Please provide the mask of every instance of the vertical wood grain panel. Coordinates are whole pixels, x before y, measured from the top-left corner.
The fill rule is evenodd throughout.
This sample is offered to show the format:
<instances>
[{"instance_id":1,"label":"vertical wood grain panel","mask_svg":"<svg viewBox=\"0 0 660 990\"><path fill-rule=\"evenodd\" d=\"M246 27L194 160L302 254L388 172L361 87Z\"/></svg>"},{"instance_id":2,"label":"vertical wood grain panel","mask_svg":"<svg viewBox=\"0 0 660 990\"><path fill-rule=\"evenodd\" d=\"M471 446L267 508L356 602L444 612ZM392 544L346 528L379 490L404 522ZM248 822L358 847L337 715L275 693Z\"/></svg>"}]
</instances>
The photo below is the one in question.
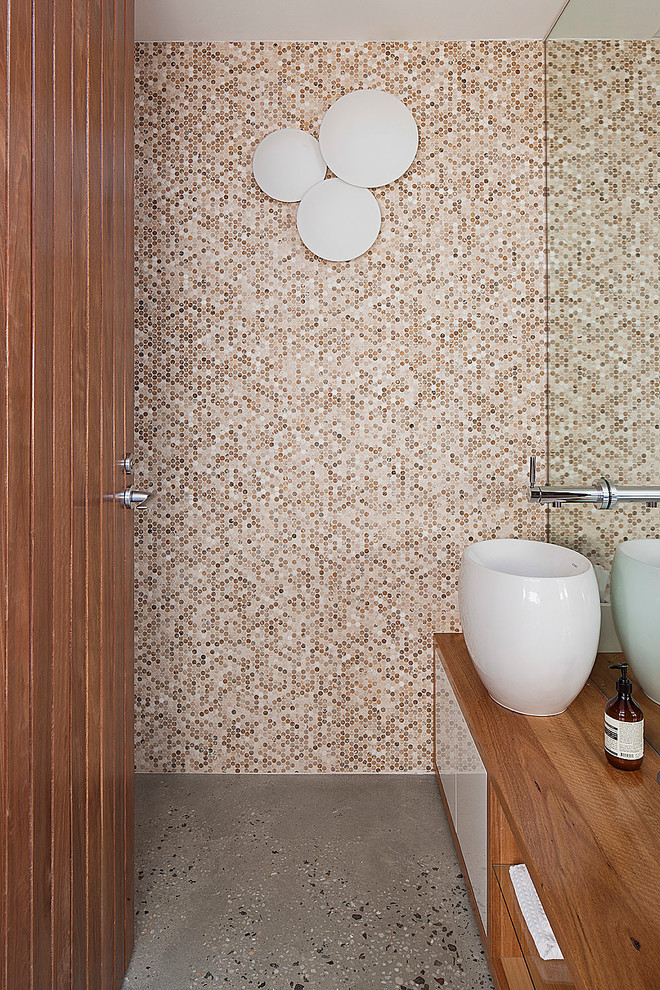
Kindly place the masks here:
<instances>
[{"instance_id":1,"label":"vertical wood grain panel","mask_svg":"<svg viewBox=\"0 0 660 990\"><path fill-rule=\"evenodd\" d=\"M134 147L134 0L126 0L124 13L125 21L124 102L125 106L124 171L124 267L125 279L124 294L125 430L125 445L127 453L134 451L134 356L133 343L134 321L133 271L134 243L133 187ZM124 597L125 601L124 658L124 747L125 769L125 857L124 870L126 881L125 920L125 948L124 967L128 966L134 940L134 716L133 705L134 689L133 678L134 658L133 654L134 634L134 563L133 558L134 536L134 519L132 513L125 513Z\"/></svg>"},{"instance_id":2,"label":"vertical wood grain panel","mask_svg":"<svg viewBox=\"0 0 660 990\"><path fill-rule=\"evenodd\" d=\"M3 492L0 508L0 795L4 814L0 815L0 990L95 990L121 986L132 946L132 726L132 515L112 498L126 481L118 464L132 434L132 355L127 362L124 349L132 344L132 205L132 160L126 161L127 146L132 150L132 108L126 109L126 73L132 72L132 30L123 0L0 0L0 36L8 40L0 50L0 239L5 245L0 282L0 309L6 326L0 338L0 458Z\"/></svg>"},{"instance_id":3,"label":"vertical wood grain panel","mask_svg":"<svg viewBox=\"0 0 660 990\"><path fill-rule=\"evenodd\" d=\"M113 122L113 359L114 435L115 454L113 488L115 492L121 491L128 481L120 464L126 453L125 440L124 352L125 284L124 255L124 138L124 0L115 0L114 11ZM114 933L115 946L114 981L117 990L121 987L124 972L125 848L124 709L125 672L124 553L125 515L131 511L115 501L114 506L115 545L114 622L114 809L115 817L114 840L115 898Z\"/></svg>"},{"instance_id":4,"label":"vertical wood grain panel","mask_svg":"<svg viewBox=\"0 0 660 990\"><path fill-rule=\"evenodd\" d=\"M0 264L0 319L2 325L0 331L0 465L2 488L0 499L0 808L7 809L6 712L5 700L7 681L6 623L7 613L7 510L8 488L7 449L7 353L6 327L7 319L7 276L8 212L7 189L8 118L7 107L8 85L8 52L7 48L8 0L0 0L0 106L2 110L0 133L0 244L2 248ZM7 849L6 816L3 812L0 816L0 990L7 990L7 962L6 945L7 923Z\"/></svg>"},{"instance_id":5,"label":"vertical wood grain panel","mask_svg":"<svg viewBox=\"0 0 660 990\"><path fill-rule=\"evenodd\" d=\"M115 503L109 499L115 489L114 412L114 184L114 0L102 0L102 227L102 346L101 350L102 462L101 490L103 495L102 512L102 702L101 706L102 770L102 954L103 958L102 987L107 990L114 986L115 895L115 796L112 770L114 762L115 707L116 703L114 669L115 653L114 602L115 578Z\"/></svg>"},{"instance_id":6,"label":"vertical wood grain panel","mask_svg":"<svg viewBox=\"0 0 660 990\"><path fill-rule=\"evenodd\" d=\"M9 987L30 987L32 983L32 782L30 660L30 603L31 585L30 562L31 528L31 358L31 159L32 153L31 0L11 0L9 34L9 79L11 95L8 108L9 130L8 172L9 226L7 239L8 265L7 332L8 362L7 395L8 442L7 479L12 479L7 492L8 531L7 622L7 658L8 672L5 701L9 718L6 735L7 787L7 957L10 968Z\"/></svg>"},{"instance_id":7,"label":"vertical wood grain panel","mask_svg":"<svg viewBox=\"0 0 660 990\"><path fill-rule=\"evenodd\" d=\"M52 371L53 333L53 132L51 85L52 75L52 7L42 3L33 7L33 77L32 274L32 349L33 359L32 400L32 446L31 651L32 703L31 733L33 782L33 980L38 985L48 985L52 950L50 917L51 881L53 681L52 632L53 619L52 598L53 579L51 510L53 474L52 439L53 378Z\"/></svg>"},{"instance_id":8,"label":"vertical wood grain panel","mask_svg":"<svg viewBox=\"0 0 660 990\"><path fill-rule=\"evenodd\" d=\"M52 850L52 990L66 990L71 984L72 921L71 917L72 835L71 725L72 615L72 522L73 504L72 481L72 325L73 321L72 238L72 4L55 3L53 33L53 120L54 206L53 302L54 322L53 359L54 402L53 411L53 499L51 511L53 539L53 657Z\"/></svg>"},{"instance_id":9,"label":"vertical wood grain panel","mask_svg":"<svg viewBox=\"0 0 660 990\"><path fill-rule=\"evenodd\" d=\"M88 478L87 499L88 513L87 560L88 602L88 690L87 709L88 737L87 769L88 777L88 937L88 985L92 990L102 987L102 949L104 934L102 927L101 758L101 679L102 663L101 618L102 599L101 586L102 523L101 502L101 337L102 315L101 282L102 271L101 120L101 57L102 13L100 0L89 0L88 117L89 206L88 243L88 305L89 309L88 410Z\"/></svg>"},{"instance_id":10,"label":"vertical wood grain panel","mask_svg":"<svg viewBox=\"0 0 660 990\"><path fill-rule=\"evenodd\" d=\"M53 259L54 237L53 216L54 190L52 77L53 73L53 5L41 2L33 4L32 157L32 354L33 369L31 406L32 424L32 451L31 616L31 662L32 696L31 740L33 769L32 785L33 873L33 982L39 988L50 985L52 948L51 909L51 882L53 685L52 631L53 627L53 541L52 518L53 490L53 286L54 282Z\"/></svg>"},{"instance_id":11,"label":"vertical wood grain panel","mask_svg":"<svg viewBox=\"0 0 660 990\"><path fill-rule=\"evenodd\" d=\"M89 740L87 731L88 677L90 658L88 651L87 498L88 484L88 396L89 316L88 293L89 175L87 147L87 93L88 21L87 0L73 0L72 125L73 178L72 185L72 320L71 333L72 365L72 511L72 608L73 614L71 659L72 667L71 722L72 827L72 982L73 990L85 990L88 984L87 949L88 898L88 831L95 823L90 818L90 783L88 779Z\"/></svg>"}]
</instances>

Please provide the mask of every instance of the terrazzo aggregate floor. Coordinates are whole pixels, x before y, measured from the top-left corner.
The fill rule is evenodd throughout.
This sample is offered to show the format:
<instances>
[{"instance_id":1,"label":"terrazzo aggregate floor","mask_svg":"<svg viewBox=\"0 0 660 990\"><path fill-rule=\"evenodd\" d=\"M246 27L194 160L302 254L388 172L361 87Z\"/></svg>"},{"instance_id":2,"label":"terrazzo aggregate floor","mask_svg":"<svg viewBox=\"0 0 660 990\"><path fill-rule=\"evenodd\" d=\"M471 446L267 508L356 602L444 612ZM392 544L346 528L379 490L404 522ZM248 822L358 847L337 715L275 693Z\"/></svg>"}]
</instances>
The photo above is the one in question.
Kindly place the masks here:
<instances>
[{"instance_id":1,"label":"terrazzo aggregate floor","mask_svg":"<svg viewBox=\"0 0 660 990\"><path fill-rule=\"evenodd\" d=\"M264 988L268 990L438 990L492 990L492 984L435 780L431 775L386 775L258 776L139 774L136 793L136 938L134 954L123 990L187 990L191 988Z\"/></svg>"}]
</instances>

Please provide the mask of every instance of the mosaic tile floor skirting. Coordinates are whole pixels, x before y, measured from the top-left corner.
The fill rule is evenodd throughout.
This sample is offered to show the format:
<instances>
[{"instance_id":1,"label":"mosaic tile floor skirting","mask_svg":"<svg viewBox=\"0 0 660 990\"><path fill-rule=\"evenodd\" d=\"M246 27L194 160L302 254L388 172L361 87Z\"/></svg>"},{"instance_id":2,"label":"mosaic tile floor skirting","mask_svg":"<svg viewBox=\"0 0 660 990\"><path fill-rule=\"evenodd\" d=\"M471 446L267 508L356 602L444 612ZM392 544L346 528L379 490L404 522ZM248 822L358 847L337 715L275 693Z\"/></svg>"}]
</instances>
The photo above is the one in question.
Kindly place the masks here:
<instances>
[{"instance_id":1,"label":"mosaic tile floor skirting","mask_svg":"<svg viewBox=\"0 0 660 990\"><path fill-rule=\"evenodd\" d=\"M326 775L322 777L193 775L138 775L136 816L137 834L136 945L123 990L186 990L194 988L263 988L267 990L438 990L492 990L492 984L436 784L432 775Z\"/></svg>"}]
</instances>

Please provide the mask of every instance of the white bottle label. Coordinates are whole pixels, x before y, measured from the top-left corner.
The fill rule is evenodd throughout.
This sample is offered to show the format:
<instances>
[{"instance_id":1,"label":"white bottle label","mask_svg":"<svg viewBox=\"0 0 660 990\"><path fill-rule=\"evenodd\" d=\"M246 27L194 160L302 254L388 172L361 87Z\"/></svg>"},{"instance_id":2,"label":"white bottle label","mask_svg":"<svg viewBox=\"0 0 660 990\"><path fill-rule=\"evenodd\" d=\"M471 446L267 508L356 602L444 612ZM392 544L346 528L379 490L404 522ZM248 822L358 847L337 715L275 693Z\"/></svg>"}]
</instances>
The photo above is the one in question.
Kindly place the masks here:
<instances>
[{"instance_id":1,"label":"white bottle label","mask_svg":"<svg viewBox=\"0 0 660 990\"><path fill-rule=\"evenodd\" d=\"M611 755L626 760L637 760L644 756L644 719L637 722L623 722L615 719L605 713L605 750Z\"/></svg>"}]
</instances>

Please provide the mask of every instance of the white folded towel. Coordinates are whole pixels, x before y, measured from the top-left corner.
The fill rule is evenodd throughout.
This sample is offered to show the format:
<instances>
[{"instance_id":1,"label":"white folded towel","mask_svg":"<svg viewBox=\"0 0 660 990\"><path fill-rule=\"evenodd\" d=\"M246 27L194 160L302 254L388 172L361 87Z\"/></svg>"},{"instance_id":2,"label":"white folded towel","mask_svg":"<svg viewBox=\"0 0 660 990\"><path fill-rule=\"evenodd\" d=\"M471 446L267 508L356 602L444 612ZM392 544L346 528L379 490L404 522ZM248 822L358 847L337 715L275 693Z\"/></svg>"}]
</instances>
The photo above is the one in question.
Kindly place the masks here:
<instances>
[{"instance_id":1,"label":"white folded towel","mask_svg":"<svg viewBox=\"0 0 660 990\"><path fill-rule=\"evenodd\" d=\"M528 928L533 938L540 957L544 960L564 959L528 871L524 864L510 866L509 871L511 879L518 902Z\"/></svg>"}]
</instances>

